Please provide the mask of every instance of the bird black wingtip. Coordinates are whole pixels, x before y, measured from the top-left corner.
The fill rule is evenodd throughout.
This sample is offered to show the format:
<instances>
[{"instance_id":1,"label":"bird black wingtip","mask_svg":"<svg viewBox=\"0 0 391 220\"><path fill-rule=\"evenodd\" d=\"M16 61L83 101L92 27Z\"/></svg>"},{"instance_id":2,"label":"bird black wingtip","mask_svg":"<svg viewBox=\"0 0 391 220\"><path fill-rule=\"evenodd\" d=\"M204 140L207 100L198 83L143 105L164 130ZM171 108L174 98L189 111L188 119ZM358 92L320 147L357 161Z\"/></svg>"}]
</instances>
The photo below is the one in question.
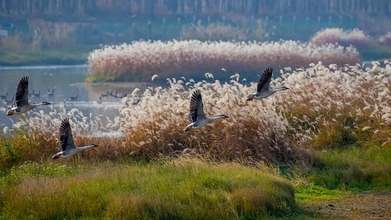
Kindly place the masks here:
<instances>
[{"instance_id":1,"label":"bird black wingtip","mask_svg":"<svg viewBox=\"0 0 391 220\"><path fill-rule=\"evenodd\" d=\"M265 69L265 72L268 73L273 73L273 68L269 67Z\"/></svg>"}]
</instances>

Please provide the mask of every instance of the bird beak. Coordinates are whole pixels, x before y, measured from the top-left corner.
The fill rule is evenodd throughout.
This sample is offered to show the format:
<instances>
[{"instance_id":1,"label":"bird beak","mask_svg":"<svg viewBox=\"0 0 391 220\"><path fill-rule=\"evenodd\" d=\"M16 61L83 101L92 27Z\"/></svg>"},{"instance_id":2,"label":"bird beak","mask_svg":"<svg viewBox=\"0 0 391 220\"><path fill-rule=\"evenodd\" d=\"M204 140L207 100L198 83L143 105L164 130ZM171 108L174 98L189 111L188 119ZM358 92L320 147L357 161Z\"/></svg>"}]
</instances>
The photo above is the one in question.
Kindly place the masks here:
<instances>
[{"instance_id":1,"label":"bird beak","mask_svg":"<svg viewBox=\"0 0 391 220\"><path fill-rule=\"evenodd\" d=\"M14 111L10 109L6 112L7 117L8 116L10 116L14 114Z\"/></svg>"}]
</instances>

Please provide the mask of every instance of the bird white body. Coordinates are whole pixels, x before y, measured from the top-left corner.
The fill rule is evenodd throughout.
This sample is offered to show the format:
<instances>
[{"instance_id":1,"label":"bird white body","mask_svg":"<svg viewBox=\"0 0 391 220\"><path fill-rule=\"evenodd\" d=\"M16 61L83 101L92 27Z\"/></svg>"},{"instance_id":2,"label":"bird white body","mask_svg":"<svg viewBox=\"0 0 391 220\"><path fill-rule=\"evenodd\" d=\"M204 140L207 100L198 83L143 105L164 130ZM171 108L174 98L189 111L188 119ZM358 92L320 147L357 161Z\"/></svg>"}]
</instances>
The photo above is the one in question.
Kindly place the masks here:
<instances>
[{"instance_id":1,"label":"bird white body","mask_svg":"<svg viewBox=\"0 0 391 220\"><path fill-rule=\"evenodd\" d=\"M203 127L209 123L215 120L224 118L228 118L228 116L222 115L218 115L220 116L215 116L208 118L200 119L195 122L192 123L188 125L185 129L185 131L187 131L193 128L199 128Z\"/></svg>"},{"instance_id":2,"label":"bird white body","mask_svg":"<svg viewBox=\"0 0 391 220\"><path fill-rule=\"evenodd\" d=\"M12 107L11 108L7 110L6 115L9 116L16 114L21 114L26 112L39 106L43 105L47 105L51 104L47 102L37 103L39 104L31 103L29 102L28 97L28 78L29 77L25 76L19 82L16 93L15 100Z\"/></svg>"},{"instance_id":3,"label":"bird white body","mask_svg":"<svg viewBox=\"0 0 391 220\"><path fill-rule=\"evenodd\" d=\"M226 115L218 115L211 117L206 117L203 111L203 106L201 93L198 89L193 94L191 98L190 107L189 119L191 123L187 125L184 131L188 131L195 128L199 128L203 127L209 123L210 123L218 119L227 118L229 117Z\"/></svg>"},{"instance_id":4,"label":"bird white body","mask_svg":"<svg viewBox=\"0 0 391 220\"><path fill-rule=\"evenodd\" d=\"M60 128L60 144L62 149L63 150L53 155L52 159L57 159L61 157L69 157L87 149L99 146L95 144L79 147L77 147L74 145L72 133L68 118L65 118L62 122Z\"/></svg>"},{"instance_id":5,"label":"bird white body","mask_svg":"<svg viewBox=\"0 0 391 220\"><path fill-rule=\"evenodd\" d=\"M87 145L89 146L77 147L70 149L64 150L57 153L53 156L53 159L58 159L56 158L61 157L63 158L72 156L86 149L92 148L97 146L95 145Z\"/></svg>"},{"instance_id":6,"label":"bird white body","mask_svg":"<svg viewBox=\"0 0 391 220\"><path fill-rule=\"evenodd\" d=\"M279 88L270 88L270 82L272 77L273 71L273 69L271 68L267 68L260 77L260 78L257 85L257 91L247 96L247 101L249 101L255 99L262 99L270 96L279 91L285 90L288 89L288 88L284 86Z\"/></svg>"},{"instance_id":7,"label":"bird white body","mask_svg":"<svg viewBox=\"0 0 391 220\"><path fill-rule=\"evenodd\" d=\"M18 107L18 106L10 108L7 112L8 117L9 115L18 114L22 114L37 107L37 106L48 105L51 103L43 102L41 103L36 104L34 103L28 103L27 105L23 105Z\"/></svg>"},{"instance_id":8,"label":"bird white body","mask_svg":"<svg viewBox=\"0 0 391 220\"><path fill-rule=\"evenodd\" d=\"M268 90L260 93L254 93L250 94L253 95L253 99L262 99L272 95L277 91L272 90Z\"/></svg>"}]
</instances>

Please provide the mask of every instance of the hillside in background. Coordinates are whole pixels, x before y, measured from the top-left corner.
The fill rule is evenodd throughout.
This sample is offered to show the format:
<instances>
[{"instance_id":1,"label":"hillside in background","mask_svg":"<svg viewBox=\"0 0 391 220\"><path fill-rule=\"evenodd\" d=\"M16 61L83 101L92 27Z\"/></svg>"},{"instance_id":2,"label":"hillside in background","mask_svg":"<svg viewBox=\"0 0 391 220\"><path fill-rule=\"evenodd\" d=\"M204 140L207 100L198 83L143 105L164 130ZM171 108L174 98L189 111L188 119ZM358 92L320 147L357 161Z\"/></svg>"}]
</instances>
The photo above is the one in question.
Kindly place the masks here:
<instances>
[{"instance_id":1,"label":"hillside in background","mask_svg":"<svg viewBox=\"0 0 391 220\"><path fill-rule=\"evenodd\" d=\"M191 1L167 1L123 0L107 1L99 0L77 1L56 0L52 1L24 1L20 0L12 1L0 0L0 49L0 64L5 65L36 64L48 64L59 63L64 64L85 63L89 51L102 47L100 45L127 43L138 40L181 40L185 39L237 41L266 41L293 40L308 41L314 34L323 29L336 27L348 30L356 28L362 30L375 41L390 31L390 23L391 1L366 1L362 0L338 1L266 1L209 1L205 0ZM390 52L379 47L361 51L364 60L388 58Z\"/></svg>"}]
</instances>

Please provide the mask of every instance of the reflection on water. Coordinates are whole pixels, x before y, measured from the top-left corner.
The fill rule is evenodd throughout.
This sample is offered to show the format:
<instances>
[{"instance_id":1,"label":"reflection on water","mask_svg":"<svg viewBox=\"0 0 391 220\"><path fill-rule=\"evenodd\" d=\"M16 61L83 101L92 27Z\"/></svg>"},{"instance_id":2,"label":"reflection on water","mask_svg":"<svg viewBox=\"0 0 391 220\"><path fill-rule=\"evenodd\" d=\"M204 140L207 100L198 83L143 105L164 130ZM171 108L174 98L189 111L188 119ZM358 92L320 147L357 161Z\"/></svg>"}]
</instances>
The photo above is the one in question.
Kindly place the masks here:
<instances>
[{"instance_id":1,"label":"reflection on water","mask_svg":"<svg viewBox=\"0 0 391 220\"><path fill-rule=\"evenodd\" d=\"M10 101L14 99L17 85L20 79L24 76L29 76L29 99L36 103L46 101L52 103L51 107L45 106L38 107L31 111L37 111L42 110L47 112L54 108L59 112L68 111L73 108L76 108L83 112L84 115L90 115L94 116L103 115L106 117L113 118L118 114L118 110L121 105L120 99L112 96L107 96L100 98L101 94L106 94L111 90L113 94L130 94L136 86L141 86L136 84L128 86L123 86L116 88L114 84L103 84L99 86L87 86L83 84L87 75L88 69L86 65L79 65L75 66L45 66L23 67L0 67L0 132L3 127L12 125L13 121L19 120L14 116L8 118L5 114L6 108Z\"/></svg>"}]
</instances>

